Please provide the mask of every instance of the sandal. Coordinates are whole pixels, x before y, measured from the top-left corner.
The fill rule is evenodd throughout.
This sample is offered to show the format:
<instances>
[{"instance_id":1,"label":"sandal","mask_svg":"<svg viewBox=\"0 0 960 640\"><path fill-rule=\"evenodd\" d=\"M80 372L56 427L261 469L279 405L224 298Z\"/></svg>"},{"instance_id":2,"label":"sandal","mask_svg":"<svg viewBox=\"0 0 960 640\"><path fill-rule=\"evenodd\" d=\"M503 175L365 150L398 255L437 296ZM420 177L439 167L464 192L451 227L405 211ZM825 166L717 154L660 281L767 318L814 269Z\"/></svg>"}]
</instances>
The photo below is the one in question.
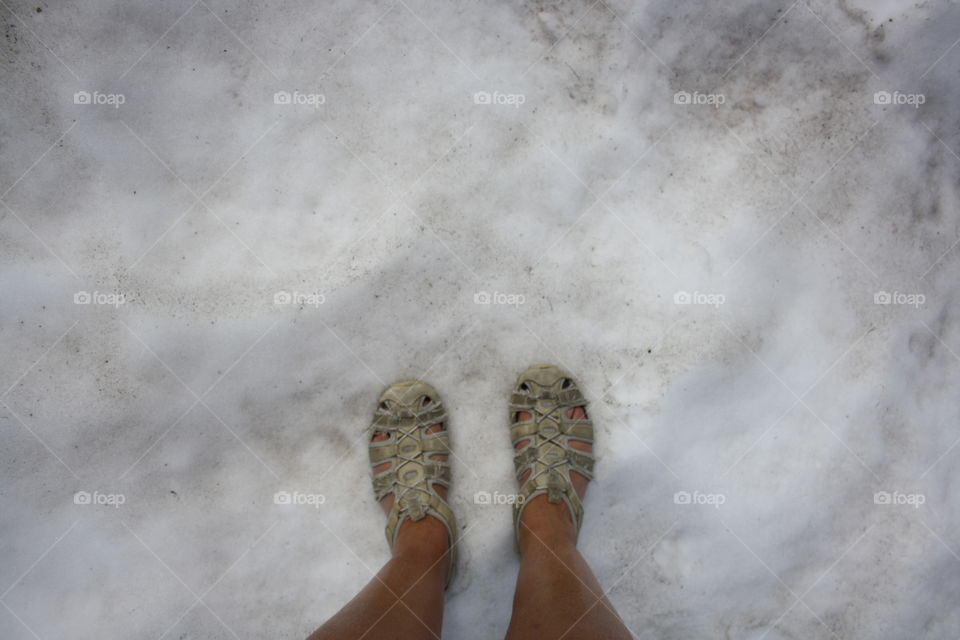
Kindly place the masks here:
<instances>
[{"instance_id":1,"label":"sandal","mask_svg":"<svg viewBox=\"0 0 960 640\"><path fill-rule=\"evenodd\" d=\"M388 545L393 549L401 523L407 520L418 521L431 514L444 524L449 534L450 569L445 583L449 585L456 563L454 536L456 529L456 519L448 504L436 491L437 484L450 489L451 474L448 460L437 460L434 456L450 454L449 437L446 427L447 415L438 394L432 386L420 381L406 381L393 384L385 390L381 396L370 428L369 457L372 469L389 462L389 467L373 474L373 489L378 502L391 493L396 497L385 528ZM371 439L378 431L390 436L377 442ZM432 425L440 423L441 430L431 433L426 432Z\"/></svg>"},{"instance_id":2,"label":"sandal","mask_svg":"<svg viewBox=\"0 0 960 640\"><path fill-rule=\"evenodd\" d=\"M552 365L536 365L529 368L518 377L510 402L511 437L514 447L514 465L518 483L528 470L531 474L520 486L517 498L514 502L514 527L519 548L520 518L525 507L533 498L546 493L549 503L564 503L569 510L578 536L582 524L584 509L570 478L570 472L575 471L589 480L593 477L594 457L592 452L577 450L570 446L571 440L592 444L595 435L590 418L567 418L568 409L587 406L587 402L572 378L562 370ZM530 413L530 418L524 421L518 420L521 412Z\"/></svg>"}]
</instances>

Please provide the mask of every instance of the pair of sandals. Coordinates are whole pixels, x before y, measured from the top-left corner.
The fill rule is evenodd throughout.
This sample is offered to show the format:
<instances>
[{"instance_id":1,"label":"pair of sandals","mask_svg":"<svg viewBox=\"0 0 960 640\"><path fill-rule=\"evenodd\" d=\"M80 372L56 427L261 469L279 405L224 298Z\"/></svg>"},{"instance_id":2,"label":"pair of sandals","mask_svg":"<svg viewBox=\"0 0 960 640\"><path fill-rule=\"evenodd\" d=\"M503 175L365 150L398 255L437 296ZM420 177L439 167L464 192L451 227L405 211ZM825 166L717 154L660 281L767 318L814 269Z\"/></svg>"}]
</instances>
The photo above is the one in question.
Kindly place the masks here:
<instances>
[{"instance_id":1,"label":"pair of sandals","mask_svg":"<svg viewBox=\"0 0 960 640\"><path fill-rule=\"evenodd\" d=\"M381 433L385 438L371 438L368 448L377 502L392 493L395 499L387 521L386 538L392 550L402 523L407 520L418 521L430 514L447 527L450 542L450 569L446 581L449 586L456 564L456 519L449 505L436 490L437 485L450 489L451 477L449 460L450 446L446 412L438 394L432 386L422 381L406 381L391 385L381 396L370 428L373 436ZM575 382L566 372L552 365L534 365L518 376L510 401L510 433L514 448L514 467L520 487L513 508L514 529L518 542L520 518L526 505L537 496L546 495L549 502L566 504L578 535L585 511L570 478L571 470L591 480L594 462L593 453L573 448L570 442L577 441L591 446L593 442L593 426L589 418L572 418L570 409L588 405ZM430 429L436 424L442 425L437 432Z\"/></svg>"}]
</instances>

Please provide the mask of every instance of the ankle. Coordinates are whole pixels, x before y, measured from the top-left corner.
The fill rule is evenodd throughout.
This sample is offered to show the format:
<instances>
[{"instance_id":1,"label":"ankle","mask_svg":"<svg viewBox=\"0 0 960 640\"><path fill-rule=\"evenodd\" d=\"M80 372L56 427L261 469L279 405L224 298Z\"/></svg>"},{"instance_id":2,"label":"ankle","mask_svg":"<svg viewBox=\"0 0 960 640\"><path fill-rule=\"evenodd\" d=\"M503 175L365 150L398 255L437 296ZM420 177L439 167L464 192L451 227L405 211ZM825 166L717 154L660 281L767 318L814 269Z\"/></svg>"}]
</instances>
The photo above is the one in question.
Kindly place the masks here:
<instances>
[{"instance_id":1,"label":"ankle","mask_svg":"<svg viewBox=\"0 0 960 640\"><path fill-rule=\"evenodd\" d=\"M558 504L550 503L545 495L540 495L535 498L525 507L521 517L520 525L519 543L521 554L528 550L542 549L546 547L552 550L572 548L576 545L576 530L568 509L565 504Z\"/></svg>"},{"instance_id":2,"label":"ankle","mask_svg":"<svg viewBox=\"0 0 960 640\"><path fill-rule=\"evenodd\" d=\"M422 558L435 561L445 555L450 546L449 535L443 523L433 516L428 516L418 521L405 521L399 526L399 530L393 550L394 557L411 557Z\"/></svg>"}]
</instances>

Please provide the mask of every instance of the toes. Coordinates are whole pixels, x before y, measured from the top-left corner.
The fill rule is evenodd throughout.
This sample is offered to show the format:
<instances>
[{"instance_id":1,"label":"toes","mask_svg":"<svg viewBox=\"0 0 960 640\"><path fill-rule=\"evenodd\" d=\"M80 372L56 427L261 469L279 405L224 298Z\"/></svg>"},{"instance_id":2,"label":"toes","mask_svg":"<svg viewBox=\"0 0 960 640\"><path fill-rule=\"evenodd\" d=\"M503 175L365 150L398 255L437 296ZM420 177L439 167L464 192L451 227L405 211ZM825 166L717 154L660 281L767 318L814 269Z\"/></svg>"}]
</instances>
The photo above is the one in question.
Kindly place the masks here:
<instances>
[{"instance_id":1,"label":"toes","mask_svg":"<svg viewBox=\"0 0 960 640\"><path fill-rule=\"evenodd\" d=\"M532 415L530 412L524 411L519 411L514 414L514 422L517 423L523 422L531 419ZM525 438L515 443L515 450L521 450L531 443L531 438Z\"/></svg>"},{"instance_id":2,"label":"toes","mask_svg":"<svg viewBox=\"0 0 960 640\"><path fill-rule=\"evenodd\" d=\"M386 432L377 430L373 434L370 442L380 442L389 439L390 435ZM388 461L372 467L375 474L386 470L390 468L391 462Z\"/></svg>"},{"instance_id":3,"label":"toes","mask_svg":"<svg viewBox=\"0 0 960 640\"><path fill-rule=\"evenodd\" d=\"M446 430L443 423L435 423L429 427L425 430L425 434L431 434L440 432ZM443 461L448 459L448 454L435 453L428 456L433 460Z\"/></svg>"},{"instance_id":4,"label":"toes","mask_svg":"<svg viewBox=\"0 0 960 640\"><path fill-rule=\"evenodd\" d=\"M570 446L575 449L586 452L592 452L592 444L578 440L570 439L569 442Z\"/></svg>"},{"instance_id":5,"label":"toes","mask_svg":"<svg viewBox=\"0 0 960 640\"><path fill-rule=\"evenodd\" d=\"M580 406L567 409L567 418L575 420L584 420L588 418L585 406ZM569 442L571 447L580 451L591 452L593 448L591 443L570 439Z\"/></svg>"},{"instance_id":6,"label":"toes","mask_svg":"<svg viewBox=\"0 0 960 640\"><path fill-rule=\"evenodd\" d=\"M516 411L513 416L513 420L515 424L517 423L524 422L532 418L532 413L525 411Z\"/></svg>"}]
</instances>

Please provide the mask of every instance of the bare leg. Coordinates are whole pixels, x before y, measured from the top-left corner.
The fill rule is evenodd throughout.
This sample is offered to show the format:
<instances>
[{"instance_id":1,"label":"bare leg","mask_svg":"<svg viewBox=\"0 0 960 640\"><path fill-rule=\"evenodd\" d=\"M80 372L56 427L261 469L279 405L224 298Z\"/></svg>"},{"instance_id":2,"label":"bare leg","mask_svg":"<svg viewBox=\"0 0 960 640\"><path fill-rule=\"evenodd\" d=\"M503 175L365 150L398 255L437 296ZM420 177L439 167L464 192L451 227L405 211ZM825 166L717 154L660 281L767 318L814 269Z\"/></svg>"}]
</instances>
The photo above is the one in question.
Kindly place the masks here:
<instances>
[{"instance_id":1,"label":"bare leg","mask_svg":"<svg viewBox=\"0 0 960 640\"><path fill-rule=\"evenodd\" d=\"M438 520L429 516L417 522L407 521L401 524L392 557L371 581L342 609L311 635L308 640L384 640L388 638L401 638L405 640L437 640L440 636L442 621L444 586L449 564L447 528ZM389 494L381 501L385 512L389 513L394 501L394 494ZM436 490L446 499L445 488L437 485ZM376 433L373 440L386 438L386 434ZM433 425L428 431L441 430L441 425ZM447 455L435 454L434 459L445 459ZM379 471L390 463L375 468Z\"/></svg>"},{"instance_id":2,"label":"bare leg","mask_svg":"<svg viewBox=\"0 0 960 640\"><path fill-rule=\"evenodd\" d=\"M521 564L515 592L512 617L507 634L507 640L535 638L545 640L629 640L631 635L609 603L589 566L575 547L575 529L568 510L564 504L550 504L542 494L531 501L523 512L520 525L520 542ZM586 489L587 479L572 471L571 476L575 489L582 498ZM582 406L569 410L570 418L581 418L587 416ZM590 451L590 445L572 441L571 446ZM522 411L518 419L527 420L531 416ZM525 443L521 442L516 448L522 449Z\"/></svg>"}]
</instances>

